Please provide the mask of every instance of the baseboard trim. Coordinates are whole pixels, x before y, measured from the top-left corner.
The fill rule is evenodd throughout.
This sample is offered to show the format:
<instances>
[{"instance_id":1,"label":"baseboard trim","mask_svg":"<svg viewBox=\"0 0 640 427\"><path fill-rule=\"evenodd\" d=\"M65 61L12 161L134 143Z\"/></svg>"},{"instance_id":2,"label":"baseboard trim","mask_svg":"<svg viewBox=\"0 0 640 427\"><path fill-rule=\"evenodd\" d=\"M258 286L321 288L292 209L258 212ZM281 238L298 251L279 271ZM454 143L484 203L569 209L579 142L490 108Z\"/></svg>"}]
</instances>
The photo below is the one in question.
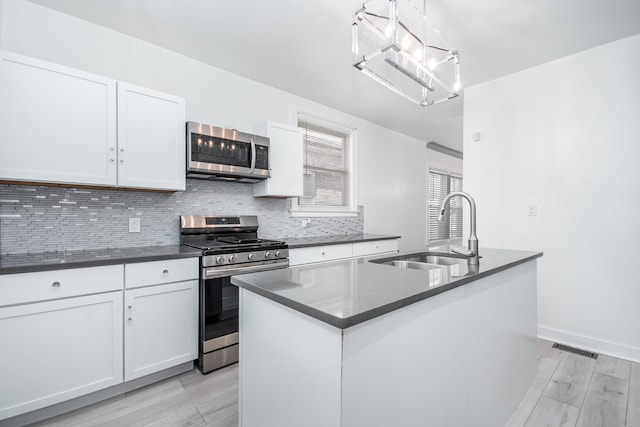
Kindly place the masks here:
<instances>
[{"instance_id":1,"label":"baseboard trim","mask_svg":"<svg viewBox=\"0 0 640 427\"><path fill-rule=\"evenodd\" d=\"M538 328L538 337L551 341L591 351L635 362L640 364L640 348L609 341L599 339L539 325Z\"/></svg>"}]
</instances>

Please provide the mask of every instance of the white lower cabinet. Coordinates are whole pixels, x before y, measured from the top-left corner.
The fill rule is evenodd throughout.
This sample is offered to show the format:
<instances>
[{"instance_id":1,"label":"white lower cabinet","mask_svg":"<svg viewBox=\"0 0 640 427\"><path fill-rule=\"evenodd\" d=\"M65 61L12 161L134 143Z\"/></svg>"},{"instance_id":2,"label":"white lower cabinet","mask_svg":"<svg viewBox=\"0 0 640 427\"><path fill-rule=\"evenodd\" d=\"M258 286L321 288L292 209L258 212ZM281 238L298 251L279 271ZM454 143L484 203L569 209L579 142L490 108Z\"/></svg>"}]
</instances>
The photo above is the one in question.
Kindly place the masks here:
<instances>
[{"instance_id":1,"label":"white lower cabinet","mask_svg":"<svg viewBox=\"0 0 640 427\"><path fill-rule=\"evenodd\" d=\"M123 365L122 290L93 295L68 298L0 308L0 338L2 349L0 353L0 419L11 417L99 390L123 382Z\"/></svg>"},{"instance_id":2,"label":"white lower cabinet","mask_svg":"<svg viewBox=\"0 0 640 427\"><path fill-rule=\"evenodd\" d=\"M316 246L292 249L289 250L290 265L296 265L314 263L350 258L352 257L352 244L340 244L334 245Z\"/></svg>"},{"instance_id":3,"label":"white lower cabinet","mask_svg":"<svg viewBox=\"0 0 640 427\"><path fill-rule=\"evenodd\" d=\"M125 290L125 361L124 380L129 381L197 358L198 280L192 280L181 282Z\"/></svg>"},{"instance_id":4,"label":"white lower cabinet","mask_svg":"<svg viewBox=\"0 0 640 427\"><path fill-rule=\"evenodd\" d=\"M398 239L387 239L383 240L375 240L363 242L317 246L289 249L290 266L330 261L355 257L359 257L398 252Z\"/></svg>"},{"instance_id":5,"label":"white lower cabinet","mask_svg":"<svg viewBox=\"0 0 640 427\"><path fill-rule=\"evenodd\" d=\"M199 264L198 257L131 264L0 275L0 425L2 420L59 403L195 360L197 356L198 318L198 284Z\"/></svg>"},{"instance_id":6,"label":"white lower cabinet","mask_svg":"<svg viewBox=\"0 0 640 427\"><path fill-rule=\"evenodd\" d=\"M358 257L381 254L398 252L398 239L391 239L389 240L379 240L355 243L353 245L353 257Z\"/></svg>"}]
</instances>

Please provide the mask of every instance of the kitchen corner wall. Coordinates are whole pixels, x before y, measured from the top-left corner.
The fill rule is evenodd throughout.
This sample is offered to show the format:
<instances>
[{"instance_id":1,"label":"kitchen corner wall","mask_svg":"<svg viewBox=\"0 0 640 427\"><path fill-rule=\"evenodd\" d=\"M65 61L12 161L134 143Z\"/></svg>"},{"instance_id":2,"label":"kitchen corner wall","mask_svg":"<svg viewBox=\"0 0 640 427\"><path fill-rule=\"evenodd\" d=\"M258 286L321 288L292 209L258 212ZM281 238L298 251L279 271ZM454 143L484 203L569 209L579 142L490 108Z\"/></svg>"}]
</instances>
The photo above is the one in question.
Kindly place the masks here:
<instances>
[{"instance_id":1,"label":"kitchen corner wall","mask_svg":"<svg viewBox=\"0 0 640 427\"><path fill-rule=\"evenodd\" d=\"M186 192L169 193L35 186L0 185L0 254L6 254L69 250L179 244L179 214L257 215L259 222L259 236L265 238L281 238L293 236L309 236L362 233L362 206L358 217L336 218L312 218L308 227L302 227L300 218L290 218L286 199L265 199L252 197L252 185L245 184L188 179ZM141 233L128 233L128 220L133 217L141 218Z\"/></svg>"},{"instance_id":2,"label":"kitchen corner wall","mask_svg":"<svg viewBox=\"0 0 640 427\"><path fill-rule=\"evenodd\" d=\"M135 38L119 33L24 0L0 0L2 19L0 30L0 48L138 85L185 98L187 120L233 128L252 133L254 126L269 121L295 125L295 112L307 113L358 131L357 163L358 205L364 206L367 216L359 219L365 232L401 236L400 250L419 249L425 245L426 213L425 183L427 156L426 143L331 108L216 68L225 64L206 64ZM252 209L277 209L290 231L295 232L284 201L249 202L248 195L244 203ZM312 226L295 234L326 231L337 225L335 232L339 232L345 220L352 227L349 220L312 219ZM154 203L168 203L163 196L137 192L142 198L151 197ZM262 218L263 229L273 236L279 232ZM3 240L7 238L9 218L3 218ZM131 198L124 193L104 192L108 197ZM230 187L227 193L245 191L247 187ZM123 239L136 239L140 236L118 235ZM117 226L125 227L121 218ZM11 195L7 200L20 199Z\"/></svg>"},{"instance_id":3,"label":"kitchen corner wall","mask_svg":"<svg viewBox=\"0 0 640 427\"><path fill-rule=\"evenodd\" d=\"M465 89L464 128L464 186L478 201L478 236L481 246L542 250L545 256L539 260L538 319L540 336L568 344L640 362L640 310L640 280L637 273L640 200L640 78L640 35L636 35L486 83ZM537 206L537 216L527 215L529 205ZM480 141L472 141L472 134L481 133Z\"/></svg>"}]
</instances>

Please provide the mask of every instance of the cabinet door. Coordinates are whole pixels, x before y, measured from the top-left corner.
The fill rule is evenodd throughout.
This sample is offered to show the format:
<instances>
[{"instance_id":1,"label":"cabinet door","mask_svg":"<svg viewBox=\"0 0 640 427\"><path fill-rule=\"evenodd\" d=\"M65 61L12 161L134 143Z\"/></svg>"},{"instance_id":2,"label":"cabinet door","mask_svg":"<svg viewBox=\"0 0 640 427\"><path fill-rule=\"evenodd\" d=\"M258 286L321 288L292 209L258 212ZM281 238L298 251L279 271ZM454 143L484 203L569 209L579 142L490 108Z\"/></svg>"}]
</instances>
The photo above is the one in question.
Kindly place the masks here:
<instances>
[{"instance_id":1,"label":"cabinet door","mask_svg":"<svg viewBox=\"0 0 640 427\"><path fill-rule=\"evenodd\" d=\"M181 282L135 289L125 291L125 381L144 376L197 358L198 280Z\"/></svg>"},{"instance_id":2,"label":"cabinet door","mask_svg":"<svg viewBox=\"0 0 640 427\"><path fill-rule=\"evenodd\" d=\"M118 185L127 187L185 191L186 177L185 106L184 99L161 93L129 84L118 82Z\"/></svg>"},{"instance_id":3,"label":"cabinet door","mask_svg":"<svg viewBox=\"0 0 640 427\"><path fill-rule=\"evenodd\" d=\"M116 84L113 80L38 60L0 51L0 180L8 180L98 185L114 185L116 181L115 151L116 147Z\"/></svg>"},{"instance_id":4,"label":"cabinet door","mask_svg":"<svg viewBox=\"0 0 640 427\"><path fill-rule=\"evenodd\" d=\"M275 197L294 197L303 196L303 143L302 130L297 127L271 122L267 122L266 134L270 139L269 158L271 173L271 177L267 179L254 184L254 197L270 196Z\"/></svg>"},{"instance_id":5,"label":"cabinet door","mask_svg":"<svg viewBox=\"0 0 640 427\"><path fill-rule=\"evenodd\" d=\"M0 355L0 419L7 418L96 391L122 382L123 367L122 362L123 341L122 330L122 291L0 308L0 340L2 348Z\"/></svg>"}]
</instances>

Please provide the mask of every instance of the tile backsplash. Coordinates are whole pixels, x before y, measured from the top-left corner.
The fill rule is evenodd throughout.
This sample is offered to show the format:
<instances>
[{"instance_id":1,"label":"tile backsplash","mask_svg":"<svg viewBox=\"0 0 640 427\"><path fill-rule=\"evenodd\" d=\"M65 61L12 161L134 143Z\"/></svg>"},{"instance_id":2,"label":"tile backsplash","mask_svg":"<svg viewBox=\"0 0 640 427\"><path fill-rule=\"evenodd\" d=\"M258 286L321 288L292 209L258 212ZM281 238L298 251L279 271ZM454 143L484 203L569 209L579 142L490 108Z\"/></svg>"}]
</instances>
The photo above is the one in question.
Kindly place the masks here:
<instances>
[{"instance_id":1,"label":"tile backsplash","mask_svg":"<svg viewBox=\"0 0 640 427\"><path fill-rule=\"evenodd\" d=\"M357 217L333 218L312 218L308 226L303 228L301 218L290 218L287 199L275 199L253 198L251 185L218 181L187 179L187 191L175 193L15 185L0 184L0 254L10 254L55 251L179 244L179 215L186 214L233 215L257 215L260 226L258 233L260 237L269 238L354 234L363 233L363 211L361 206ZM128 224L131 217L140 217L142 230L138 233L128 233Z\"/></svg>"}]
</instances>

